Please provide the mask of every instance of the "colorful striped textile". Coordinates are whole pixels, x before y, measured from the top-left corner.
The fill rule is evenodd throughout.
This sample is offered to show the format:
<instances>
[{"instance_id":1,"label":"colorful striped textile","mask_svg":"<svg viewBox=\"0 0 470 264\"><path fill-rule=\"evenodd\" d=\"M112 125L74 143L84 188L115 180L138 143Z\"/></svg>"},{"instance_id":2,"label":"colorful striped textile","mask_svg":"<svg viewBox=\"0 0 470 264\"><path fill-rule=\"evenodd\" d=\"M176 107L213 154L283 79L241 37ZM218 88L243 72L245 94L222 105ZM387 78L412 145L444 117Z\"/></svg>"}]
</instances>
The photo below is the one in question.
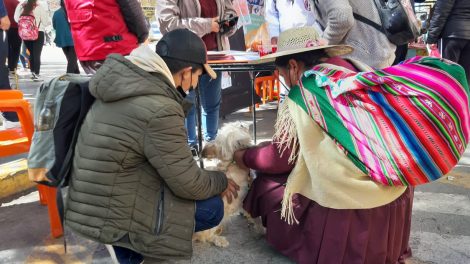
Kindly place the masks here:
<instances>
[{"instance_id":1,"label":"colorful striped textile","mask_svg":"<svg viewBox=\"0 0 470 264\"><path fill-rule=\"evenodd\" d=\"M446 60L428 57L415 57L399 65L369 72L354 73L339 70L320 65L305 73L300 85L290 91L289 98L304 109L334 140L355 165L375 181L387 185L419 185L435 180L448 173L458 162L468 144L470 128L469 91L464 71L461 66Z\"/></svg>"}]
</instances>

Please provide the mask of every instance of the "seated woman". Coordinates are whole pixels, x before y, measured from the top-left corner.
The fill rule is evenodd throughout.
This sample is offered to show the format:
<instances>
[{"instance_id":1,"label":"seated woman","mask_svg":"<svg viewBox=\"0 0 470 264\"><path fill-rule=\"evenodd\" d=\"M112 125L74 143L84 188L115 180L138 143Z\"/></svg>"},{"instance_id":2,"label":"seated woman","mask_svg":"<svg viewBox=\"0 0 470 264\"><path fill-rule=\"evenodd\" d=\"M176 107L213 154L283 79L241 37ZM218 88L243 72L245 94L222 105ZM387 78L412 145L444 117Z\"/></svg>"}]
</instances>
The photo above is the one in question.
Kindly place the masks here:
<instances>
[{"instance_id":1,"label":"seated woman","mask_svg":"<svg viewBox=\"0 0 470 264\"><path fill-rule=\"evenodd\" d=\"M277 250L299 263L403 263L411 254L409 243L413 188L398 186L388 186L375 182L353 163L329 135L317 124L324 116L312 114L312 117L293 100L294 93L300 94L298 85L302 86L302 76L315 65L322 64L345 71L359 72L359 62L347 61L335 56L345 54L351 51L351 47L338 45L334 46L324 45L313 28L306 27L288 30L280 34L278 45L278 52L269 56L274 57L280 74L291 89L288 99L280 107L273 142L262 144L246 150L236 151L234 160L242 166L249 167L257 172L257 176L244 202L244 208L254 217L261 217L266 230L266 241Z\"/></svg>"}]
</instances>

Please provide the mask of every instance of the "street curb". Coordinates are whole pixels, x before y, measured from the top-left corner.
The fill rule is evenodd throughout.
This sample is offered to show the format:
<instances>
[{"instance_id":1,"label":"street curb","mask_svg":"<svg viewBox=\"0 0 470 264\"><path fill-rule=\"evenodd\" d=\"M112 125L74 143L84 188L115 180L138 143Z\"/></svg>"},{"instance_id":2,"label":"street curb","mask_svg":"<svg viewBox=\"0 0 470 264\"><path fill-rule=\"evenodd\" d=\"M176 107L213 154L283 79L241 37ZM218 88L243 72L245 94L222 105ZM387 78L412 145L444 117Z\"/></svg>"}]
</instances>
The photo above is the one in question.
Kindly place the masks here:
<instances>
[{"instance_id":1,"label":"street curb","mask_svg":"<svg viewBox=\"0 0 470 264\"><path fill-rule=\"evenodd\" d=\"M34 187L36 183L30 181L28 177L27 168L27 159L22 159L4 164L0 164L0 199L3 199L19 193Z\"/></svg>"}]
</instances>

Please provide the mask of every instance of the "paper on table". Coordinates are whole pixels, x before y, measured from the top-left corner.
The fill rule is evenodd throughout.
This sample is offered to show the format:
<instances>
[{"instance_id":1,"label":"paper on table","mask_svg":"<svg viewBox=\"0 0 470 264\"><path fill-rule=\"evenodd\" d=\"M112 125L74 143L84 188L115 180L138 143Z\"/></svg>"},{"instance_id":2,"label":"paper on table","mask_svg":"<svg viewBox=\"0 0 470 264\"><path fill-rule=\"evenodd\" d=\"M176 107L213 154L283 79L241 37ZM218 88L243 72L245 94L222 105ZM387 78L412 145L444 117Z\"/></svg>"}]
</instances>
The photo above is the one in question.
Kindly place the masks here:
<instances>
[{"instance_id":1,"label":"paper on table","mask_svg":"<svg viewBox=\"0 0 470 264\"><path fill-rule=\"evenodd\" d=\"M209 61L220 60L228 60L243 61L247 61L258 60L260 57L258 53L256 52L237 51L233 50L227 50L225 51L208 51L208 53L207 53Z\"/></svg>"}]
</instances>

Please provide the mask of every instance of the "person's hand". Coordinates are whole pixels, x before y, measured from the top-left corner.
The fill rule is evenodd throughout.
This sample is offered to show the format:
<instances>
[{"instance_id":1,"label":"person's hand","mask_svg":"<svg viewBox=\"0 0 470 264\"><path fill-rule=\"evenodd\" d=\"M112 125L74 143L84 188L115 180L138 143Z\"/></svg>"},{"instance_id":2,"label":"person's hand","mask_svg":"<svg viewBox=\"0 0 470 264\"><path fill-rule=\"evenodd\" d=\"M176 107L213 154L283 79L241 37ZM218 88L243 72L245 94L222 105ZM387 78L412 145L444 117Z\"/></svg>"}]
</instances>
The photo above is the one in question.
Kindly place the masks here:
<instances>
[{"instance_id":1,"label":"person's hand","mask_svg":"<svg viewBox=\"0 0 470 264\"><path fill-rule=\"evenodd\" d=\"M10 28L10 21L8 17L9 16L5 16L0 19L0 29L6 31Z\"/></svg>"},{"instance_id":2,"label":"person's hand","mask_svg":"<svg viewBox=\"0 0 470 264\"><path fill-rule=\"evenodd\" d=\"M438 48L437 45L438 44L426 44L426 48L427 46L428 51L433 50Z\"/></svg>"},{"instance_id":3,"label":"person's hand","mask_svg":"<svg viewBox=\"0 0 470 264\"><path fill-rule=\"evenodd\" d=\"M219 20L216 16L215 18L212 18L211 31L212 32L217 32L215 33L219 32L220 28L218 21Z\"/></svg>"},{"instance_id":4,"label":"person's hand","mask_svg":"<svg viewBox=\"0 0 470 264\"><path fill-rule=\"evenodd\" d=\"M232 200L238 197L238 190L240 190L240 188L232 179L228 179L228 182L227 187L221 194L222 198L224 198L224 196L229 204L233 201Z\"/></svg>"},{"instance_id":5,"label":"person's hand","mask_svg":"<svg viewBox=\"0 0 470 264\"><path fill-rule=\"evenodd\" d=\"M241 149L243 150L238 150L234 152L233 158L236 164L242 169L246 170L250 169L245 165L243 158L246 151L246 149Z\"/></svg>"}]
</instances>

